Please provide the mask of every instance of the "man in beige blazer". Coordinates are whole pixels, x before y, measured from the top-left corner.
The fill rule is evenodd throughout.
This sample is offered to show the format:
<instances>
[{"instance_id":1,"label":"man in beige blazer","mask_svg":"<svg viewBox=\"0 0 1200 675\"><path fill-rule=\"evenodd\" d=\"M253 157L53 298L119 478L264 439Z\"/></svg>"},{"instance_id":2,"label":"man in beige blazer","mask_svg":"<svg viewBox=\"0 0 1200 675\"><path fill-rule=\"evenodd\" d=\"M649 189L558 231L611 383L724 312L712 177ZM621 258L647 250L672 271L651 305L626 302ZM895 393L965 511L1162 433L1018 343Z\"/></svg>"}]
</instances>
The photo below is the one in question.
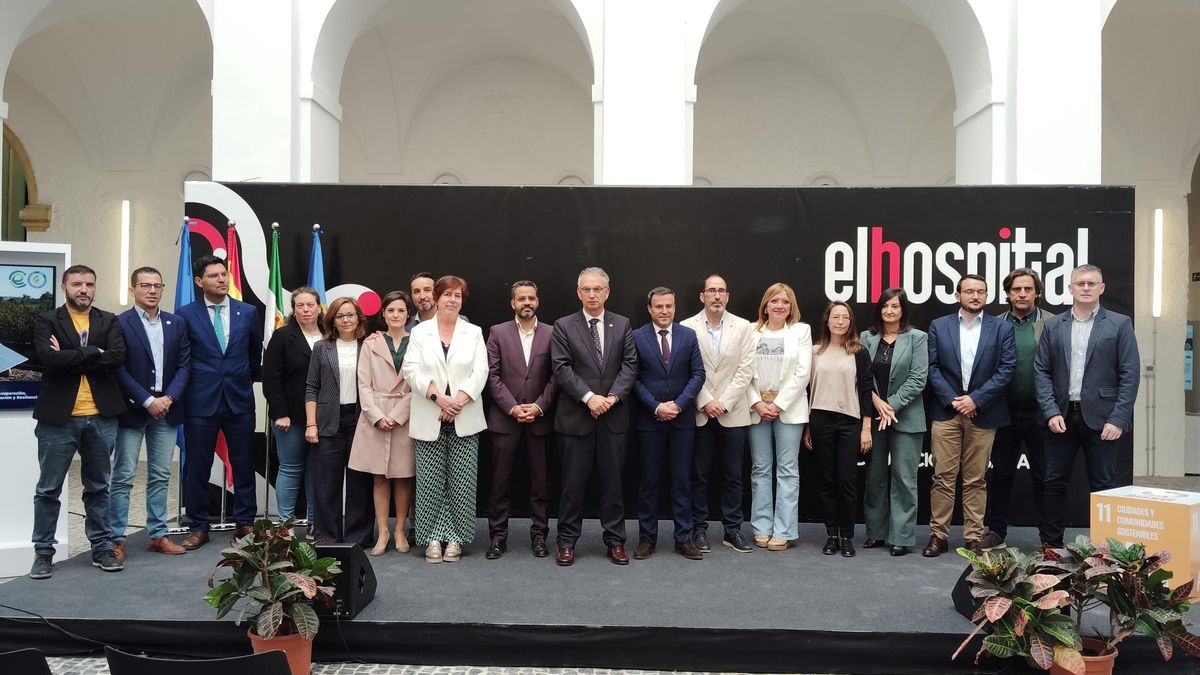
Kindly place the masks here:
<instances>
[{"instance_id":1,"label":"man in beige blazer","mask_svg":"<svg viewBox=\"0 0 1200 675\"><path fill-rule=\"evenodd\" d=\"M726 311L730 295L725 278L714 274L705 279L699 298L704 308L700 313L680 323L696 332L707 377L697 397L697 426L693 456L692 490L693 512L693 544L703 552L712 551L707 537L708 501L708 485L715 453L720 463L722 475L722 520L724 528L723 544L739 552L751 552L752 548L742 534L742 474L748 427L752 421L746 391L754 373L754 345L752 327L749 322Z\"/></svg>"}]
</instances>

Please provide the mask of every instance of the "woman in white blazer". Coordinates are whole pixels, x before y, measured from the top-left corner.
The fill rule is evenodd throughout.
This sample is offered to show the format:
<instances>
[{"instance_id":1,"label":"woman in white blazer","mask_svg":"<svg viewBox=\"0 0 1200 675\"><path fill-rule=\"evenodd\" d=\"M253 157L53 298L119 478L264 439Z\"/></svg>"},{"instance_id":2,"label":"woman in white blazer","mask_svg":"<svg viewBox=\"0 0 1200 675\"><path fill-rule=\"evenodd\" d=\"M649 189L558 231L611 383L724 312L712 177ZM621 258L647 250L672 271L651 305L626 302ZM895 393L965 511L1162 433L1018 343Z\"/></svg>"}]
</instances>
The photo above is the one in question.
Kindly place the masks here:
<instances>
[{"instance_id":1,"label":"woman in white blazer","mask_svg":"<svg viewBox=\"0 0 1200 675\"><path fill-rule=\"evenodd\" d=\"M468 294L467 281L455 276L442 276L435 284L434 294L437 310L434 320L421 322L413 328L402 366L404 377L413 391L408 435L415 441L416 465L415 531L417 544L426 546L425 559L431 563L458 561L463 545L473 541L475 530L475 501L478 461L478 434L487 427L480 397L488 375L485 343L480 328L459 318L461 307Z\"/></svg>"},{"instance_id":2,"label":"woman in white blazer","mask_svg":"<svg viewBox=\"0 0 1200 675\"><path fill-rule=\"evenodd\" d=\"M778 282L769 287L762 297L753 334L755 349L755 371L747 394L753 420L749 433L752 496L751 521L756 545L775 551L785 550L798 535L799 470L798 465L799 448L809 413L807 389L812 355L811 327L801 322L794 292L788 285ZM775 476L774 491L772 487L772 472Z\"/></svg>"}]
</instances>

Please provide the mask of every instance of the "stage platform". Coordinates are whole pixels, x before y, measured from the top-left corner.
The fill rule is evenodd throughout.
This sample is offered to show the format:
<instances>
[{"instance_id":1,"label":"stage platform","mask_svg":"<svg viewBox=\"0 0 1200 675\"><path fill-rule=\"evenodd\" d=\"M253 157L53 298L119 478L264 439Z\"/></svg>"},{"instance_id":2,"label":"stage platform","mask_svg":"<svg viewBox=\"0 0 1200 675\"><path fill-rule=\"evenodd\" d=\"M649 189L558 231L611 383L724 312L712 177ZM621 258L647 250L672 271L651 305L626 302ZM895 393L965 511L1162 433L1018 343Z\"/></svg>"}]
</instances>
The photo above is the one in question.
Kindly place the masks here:
<instances>
[{"instance_id":1,"label":"stage platform","mask_svg":"<svg viewBox=\"0 0 1200 675\"><path fill-rule=\"evenodd\" d=\"M1023 668L1000 660L972 666L976 643L954 663L948 657L972 626L951 607L950 591L966 562L954 554L926 560L918 551L893 559L885 549L860 550L854 559L822 555L823 526L801 525L799 544L784 552L739 553L720 545L720 524L709 527L715 550L702 561L689 561L671 551L670 522L660 524L660 548L652 558L622 567L607 562L597 522L587 520L574 567L561 568L551 558L535 559L527 546L528 521L513 520L508 553L498 561L485 560L486 522L480 521L476 539L458 563L427 564L417 549L370 559L379 582L376 597L353 621L324 620L316 645L315 660L396 663L800 673L940 673L996 672ZM92 567L86 553L59 563L51 580L12 579L0 585L0 651L32 646L57 655L86 653L108 645L163 654L214 656L247 652L245 633L202 602L207 579L229 534L214 532L213 543L178 558L146 553L144 534L130 536L125 571L109 575ZM1180 654L1164 665L1151 641L1131 638L1121 644L1120 673L1200 673L1200 661ZM1008 542L1027 550L1038 542L1035 529L1016 528ZM630 553L636 541L637 522L628 522Z\"/></svg>"}]
</instances>

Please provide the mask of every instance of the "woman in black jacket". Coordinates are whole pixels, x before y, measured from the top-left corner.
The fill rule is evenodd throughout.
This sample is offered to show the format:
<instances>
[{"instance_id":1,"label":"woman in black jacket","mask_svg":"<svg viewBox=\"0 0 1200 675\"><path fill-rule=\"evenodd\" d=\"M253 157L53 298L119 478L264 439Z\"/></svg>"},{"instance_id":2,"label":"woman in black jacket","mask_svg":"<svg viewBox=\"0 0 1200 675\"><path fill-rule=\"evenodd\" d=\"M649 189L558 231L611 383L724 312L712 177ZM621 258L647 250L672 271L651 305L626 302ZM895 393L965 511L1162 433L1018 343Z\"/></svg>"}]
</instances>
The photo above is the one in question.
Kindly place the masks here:
<instances>
[{"instance_id":1,"label":"woman in black jacket","mask_svg":"<svg viewBox=\"0 0 1200 675\"><path fill-rule=\"evenodd\" d=\"M263 389L278 455L278 473L276 481L276 494L279 518L285 520L294 517L298 494L302 481L307 505L307 518L311 525L313 518L312 476L306 472L310 448L305 438L304 419L305 382L313 345L323 336L319 324L321 312L317 291L309 287L299 287L291 293L292 312L286 324L274 332L265 351L263 373Z\"/></svg>"}]
</instances>

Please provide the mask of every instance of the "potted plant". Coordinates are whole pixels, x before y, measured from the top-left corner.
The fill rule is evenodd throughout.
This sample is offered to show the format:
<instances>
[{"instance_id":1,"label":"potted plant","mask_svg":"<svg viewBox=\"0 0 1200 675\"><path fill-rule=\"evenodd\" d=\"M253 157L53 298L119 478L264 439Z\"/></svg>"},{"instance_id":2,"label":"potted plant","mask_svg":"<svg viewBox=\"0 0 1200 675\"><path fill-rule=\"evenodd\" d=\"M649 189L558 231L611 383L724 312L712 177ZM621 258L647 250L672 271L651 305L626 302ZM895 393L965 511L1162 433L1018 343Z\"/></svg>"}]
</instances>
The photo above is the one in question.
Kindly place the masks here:
<instances>
[{"instance_id":1,"label":"potted plant","mask_svg":"<svg viewBox=\"0 0 1200 675\"><path fill-rule=\"evenodd\" d=\"M1015 548L977 555L962 547L956 551L969 561L973 569L966 579L970 586L973 597L982 599L982 603L972 619L977 625L951 657L956 658L976 634L990 625L992 633L985 637L975 659L977 665L988 654L1001 658L1020 656L1032 667L1046 671L1056 664L1071 673L1083 674L1079 635L1071 618L1060 611L1071 602L1068 592L1058 587L1065 576L1042 571L1045 562L1039 554L1025 555Z\"/></svg>"},{"instance_id":2,"label":"potted plant","mask_svg":"<svg viewBox=\"0 0 1200 675\"><path fill-rule=\"evenodd\" d=\"M1149 556L1141 543L1124 544L1110 537L1106 544L1096 545L1082 535L1063 549L1050 549L1045 555L1047 565L1066 574L1063 587L1070 595L1076 632L1082 634L1084 614L1102 605L1109 608L1108 635L1096 630L1095 638L1083 638L1084 662L1094 667L1087 672L1110 672L1117 654L1116 645L1129 635L1140 634L1154 639L1164 660L1172 658L1175 646L1194 656L1200 656L1200 638L1188 632L1185 614L1190 607L1188 598L1194 584L1191 580L1172 590L1167 583L1174 575L1163 567L1171 558L1166 550Z\"/></svg>"},{"instance_id":3,"label":"potted plant","mask_svg":"<svg viewBox=\"0 0 1200 675\"><path fill-rule=\"evenodd\" d=\"M311 543L292 535L292 519L277 525L267 518L254 522L252 531L221 552L221 558L207 580L210 589L205 596L205 602L216 609L218 618L222 618L240 606L237 625L247 618L250 622L248 633L255 653L277 649L286 651L293 675L310 673L312 641L319 629L319 620L311 604L316 600L328 602L334 589L327 583L341 571L333 557L320 558ZM214 578L223 567L232 571L229 577L214 584Z\"/></svg>"}]
</instances>

